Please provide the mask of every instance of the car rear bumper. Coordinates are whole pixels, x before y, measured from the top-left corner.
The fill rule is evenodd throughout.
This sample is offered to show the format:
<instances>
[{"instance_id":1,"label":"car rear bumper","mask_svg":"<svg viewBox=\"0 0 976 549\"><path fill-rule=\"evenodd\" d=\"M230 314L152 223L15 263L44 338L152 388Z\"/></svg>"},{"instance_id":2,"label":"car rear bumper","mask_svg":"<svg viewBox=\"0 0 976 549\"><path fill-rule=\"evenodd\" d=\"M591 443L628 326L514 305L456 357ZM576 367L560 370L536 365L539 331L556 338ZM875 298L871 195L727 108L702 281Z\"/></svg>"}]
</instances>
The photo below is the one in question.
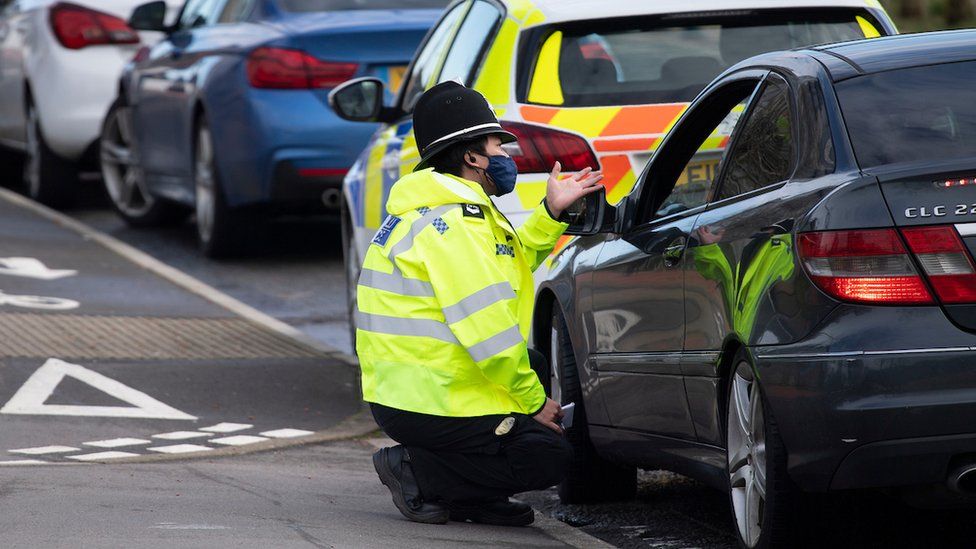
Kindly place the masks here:
<instances>
[{"instance_id":1,"label":"car rear bumper","mask_svg":"<svg viewBox=\"0 0 976 549\"><path fill-rule=\"evenodd\" d=\"M976 348L930 348L838 354L760 356L757 364L764 391L787 448L790 475L801 488L813 491L904 486L945 482L950 462L971 453L976 459Z\"/></svg>"}]
</instances>

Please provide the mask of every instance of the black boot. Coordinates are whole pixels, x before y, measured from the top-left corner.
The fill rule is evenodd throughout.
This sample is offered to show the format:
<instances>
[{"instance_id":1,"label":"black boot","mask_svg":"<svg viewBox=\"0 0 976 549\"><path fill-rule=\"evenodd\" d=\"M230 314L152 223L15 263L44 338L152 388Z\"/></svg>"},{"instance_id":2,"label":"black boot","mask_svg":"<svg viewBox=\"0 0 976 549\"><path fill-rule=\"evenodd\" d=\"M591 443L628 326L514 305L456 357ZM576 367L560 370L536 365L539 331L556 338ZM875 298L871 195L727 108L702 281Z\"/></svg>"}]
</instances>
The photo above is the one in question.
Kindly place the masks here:
<instances>
[{"instance_id":1,"label":"black boot","mask_svg":"<svg viewBox=\"0 0 976 549\"><path fill-rule=\"evenodd\" d=\"M454 502L449 505L451 520L462 522L469 520L473 522L492 525L509 526L525 526L531 524L534 520L534 511L529 505L511 501L506 498L499 498L478 502Z\"/></svg>"},{"instance_id":2,"label":"black boot","mask_svg":"<svg viewBox=\"0 0 976 549\"><path fill-rule=\"evenodd\" d=\"M373 461L374 467L381 481L391 492L394 504L405 517L412 521L431 524L443 524L448 522L450 514L448 509L444 506L424 501L409 462L409 457L405 448L400 445L382 449L373 454Z\"/></svg>"}]
</instances>

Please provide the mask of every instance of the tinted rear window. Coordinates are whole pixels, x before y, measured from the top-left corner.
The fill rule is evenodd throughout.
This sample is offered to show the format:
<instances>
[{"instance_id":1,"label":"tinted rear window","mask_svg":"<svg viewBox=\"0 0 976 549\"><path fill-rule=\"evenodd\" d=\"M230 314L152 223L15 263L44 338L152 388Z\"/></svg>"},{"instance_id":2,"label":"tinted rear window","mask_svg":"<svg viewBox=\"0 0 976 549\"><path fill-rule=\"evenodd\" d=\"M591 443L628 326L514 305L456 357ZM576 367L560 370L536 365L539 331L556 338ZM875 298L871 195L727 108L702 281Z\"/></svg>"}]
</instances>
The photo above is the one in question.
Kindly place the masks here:
<instances>
[{"instance_id":1,"label":"tinted rear window","mask_svg":"<svg viewBox=\"0 0 976 549\"><path fill-rule=\"evenodd\" d=\"M727 68L751 56L772 51L863 38L873 30L883 30L864 10L823 9L813 10L764 11L760 10L696 16L635 18L605 22L589 21L548 28L540 37L537 60L532 61L534 72L527 96L529 102L581 107L588 106L678 102L690 101L712 80ZM553 80L558 80L559 94L551 88Z\"/></svg>"},{"instance_id":2,"label":"tinted rear window","mask_svg":"<svg viewBox=\"0 0 976 549\"><path fill-rule=\"evenodd\" d=\"M444 9L451 0L279 0L282 9L292 12L308 12L354 10L414 9Z\"/></svg>"},{"instance_id":3,"label":"tinted rear window","mask_svg":"<svg viewBox=\"0 0 976 549\"><path fill-rule=\"evenodd\" d=\"M959 159L976 156L976 102L973 98L972 76L976 70L976 61L898 70L855 78L835 85L858 162L862 168L904 162Z\"/></svg>"}]
</instances>

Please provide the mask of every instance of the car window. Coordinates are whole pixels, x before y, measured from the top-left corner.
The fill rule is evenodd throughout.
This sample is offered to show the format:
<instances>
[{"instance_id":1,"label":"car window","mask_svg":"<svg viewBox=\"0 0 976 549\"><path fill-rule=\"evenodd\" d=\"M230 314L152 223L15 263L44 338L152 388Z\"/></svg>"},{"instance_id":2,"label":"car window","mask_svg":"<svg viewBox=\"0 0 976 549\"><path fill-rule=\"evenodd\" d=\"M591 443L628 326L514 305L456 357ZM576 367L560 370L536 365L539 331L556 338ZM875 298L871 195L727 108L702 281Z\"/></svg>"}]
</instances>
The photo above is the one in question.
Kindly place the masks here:
<instances>
[{"instance_id":1,"label":"car window","mask_svg":"<svg viewBox=\"0 0 976 549\"><path fill-rule=\"evenodd\" d=\"M298 12L333 11L346 10L374 10L397 9L442 9L447 6L450 0L280 0L280 5L285 11Z\"/></svg>"},{"instance_id":2,"label":"car window","mask_svg":"<svg viewBox=\"0 0 976 549\"><path fill-rule=\"evenodd\" d=\"M215 20L217 4L222 0L189 0L181 13L178 28L182 30L196 28L213 24Z\"/></svg>"},{"instance_id":3,"label":"car window","mask_svg":"<svg viewBox=\"0 0 976 549\"><path fill-rule=\"evenodd\" d=\"M221 12L217 20L218 23L234 23L242 21L249 15L254 4L254 0L228 0Z\"/></svg>"},{"instance_id":4,"label":"car window","mask_svg":"<svg viewBox=\"0 0 976 549\"><path fill-rule=\"evenodd\" d=\"M401 105L405 112L411 112L417 99L427 88L437 69L444 49L452 38L460 18L470 6L467 2L455 6L443 17L418 55L404 89Z\"/></svg>"},{"instance_id":5,"label":"car window","mask_svg":"<svg viewBox=\"0 0 976 549\"><path fill-rule=\"evenodd\" d=\"M764 86L762 91L740 132L728 156L728 165L716 201L746 193L789 179L795 167L796 148L792 119L791 96L787 83L778 77L771 76Z\"/></svg>"},{"instance_id":6,"label":"car window","mask_svg":"<svg viewBox=\"0 0 976 549\"><path fill-rule=\"evenodd\" d=\"M820 8L816 9L740 10L686 15L635 17L617 20L562 23L545 27L535 34L536 44L522 51L533 52L532 72L526 96L529 103L577 107L680 102L691 101L705 86L726 69L747 58L762 53L824 43L852 40L879 35L872 16L864 9Z\"/></svg>"},{"instance_id":7,"label":"car window","mask_svg":"<svg viewBox=\"0 0 976 549\"><path fill-rule=\"evenodd\" d=\"M442 81L458 79L466 85L470 84L469 80L476 63L486 41L500 18L501 14L495 6L483 1L477 1L473 5L460 29L454 42L446 58L438 80Z\"/></svg>"}]
</instances>

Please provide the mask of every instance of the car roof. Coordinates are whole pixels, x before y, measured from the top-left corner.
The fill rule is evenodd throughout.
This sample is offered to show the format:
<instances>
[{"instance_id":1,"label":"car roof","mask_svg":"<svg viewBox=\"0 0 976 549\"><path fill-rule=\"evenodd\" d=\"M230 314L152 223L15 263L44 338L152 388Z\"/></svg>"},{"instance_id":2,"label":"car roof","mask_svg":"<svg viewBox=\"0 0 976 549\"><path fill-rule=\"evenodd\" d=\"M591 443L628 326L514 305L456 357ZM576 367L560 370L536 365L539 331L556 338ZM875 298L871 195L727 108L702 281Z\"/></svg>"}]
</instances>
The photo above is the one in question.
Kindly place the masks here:
<instances>
[{"instance_id":1,"label":"car roof","mask_svg":"<svg viewBox=\"0 0 976 549\"><path fill-rule=\"evenodd\" d=\"M927 65L976 60L976 29L934 32L900 35L820 46L812 49L812 53L827 66L834 80L837 81L860 75ZM830 57L824 56L818 52L828 53Z\"/></svg>"},{"instance_id":2,"label":"car roof","mask_svg":"<svg viewBox=\"0 0 976 549\"><path fill-rule=\"evenodd\" d=\"M595 11L593 0L534 0L535 6L545 15L546 23L631 16L731 10L795 8L832 8L839 7L866 8L877 3L864 0L704 0L696 2L685 0L663 0L647 1L625 0L603 0L599 2L599 8Z\"/></svg>"}]
</instances>

